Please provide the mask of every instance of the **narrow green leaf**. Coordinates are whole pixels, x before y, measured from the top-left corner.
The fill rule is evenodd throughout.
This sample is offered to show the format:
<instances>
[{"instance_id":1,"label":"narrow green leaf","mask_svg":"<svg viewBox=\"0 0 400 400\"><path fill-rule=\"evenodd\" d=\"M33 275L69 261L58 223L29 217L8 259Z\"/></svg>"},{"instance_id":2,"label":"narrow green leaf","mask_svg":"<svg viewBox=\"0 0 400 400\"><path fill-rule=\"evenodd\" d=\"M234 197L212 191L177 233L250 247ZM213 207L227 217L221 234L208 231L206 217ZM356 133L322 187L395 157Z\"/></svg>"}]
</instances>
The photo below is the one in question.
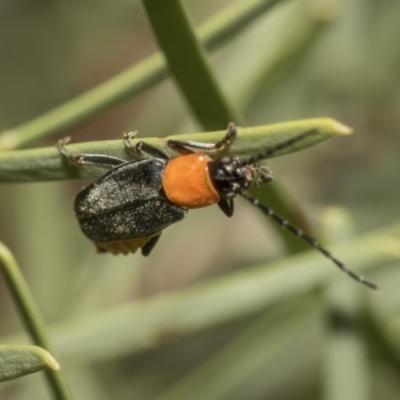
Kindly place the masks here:
<instances>
[{"instance_id":1,"label":"narrow green leaf","mask_svg":"<svg viewBox=\"0 0 400 400\"><path fill-rule=\"evenodd\" d=\"M303 149L337 135L345 135L351 133L351 129L329 118L321 118L244 128L239 128L237 137L224 153L234 156L249 156L288 140L309 130L315 130L314 134L308 136L276 154L278 156ZM25 182L68 179L77 178L95 178L104 173L104 169L86 166L82 167L71 166L59 153L55 146L50 148L42 148L16 151L0 152L0 182ZM97 154L105 154L124 159L131 159L135 156L125 148L122 140L118 140L84 143L68 145L68 150L74 154L88 153ZM177 156L167 145L167 139L188 140L213 143L224 137L225 131L216 131L191 134L175 135L165 138L137 138L156 147L171 156ZM213 157L221 157L221 152L209 153Z\"/></svg>"},{"instance_id":2,"label":"narrow green leaf","mask_svg":"<svg viewBox=\"0 0 400 400\"><path fill-rule=\"evenodd\" d=\"M198 39L185 6L180 0L161 1L157 0L142 0L144 4L156 38L167 60L169 68L184 95L185 99L189 104L193 112L205 130L219 129L226 126L228 122L233 120L242 125L241 117L228 101L216 79L210 66L204 49Z\"/></svg>"},{"instance_id":3,"label":"narrow green leaf","mask_svg":"<svg viewBox=\"0 0 400 400\"><path fill-rule=\"evenodd\" d=\"M246 0L242 1L237 1L229 5L219 12L214 14L197 29L197 35L201 41L208 50L214 50L229 40L233 38L255 20L263 16L263 14L275 6L284 3L289 0Z\"/></svg>"},{"instance_id":4,"label":"narrow green leaf","mask_svg":"<svg viewBox=\"0 0 400 400\"><path fill-rule=\"evenodd\" d=\"M60 366L50 353L41 347L29 345L0 345L0 381L15 379L22 376L48 369L59 370Z\"/></svg>"}]
</instances>

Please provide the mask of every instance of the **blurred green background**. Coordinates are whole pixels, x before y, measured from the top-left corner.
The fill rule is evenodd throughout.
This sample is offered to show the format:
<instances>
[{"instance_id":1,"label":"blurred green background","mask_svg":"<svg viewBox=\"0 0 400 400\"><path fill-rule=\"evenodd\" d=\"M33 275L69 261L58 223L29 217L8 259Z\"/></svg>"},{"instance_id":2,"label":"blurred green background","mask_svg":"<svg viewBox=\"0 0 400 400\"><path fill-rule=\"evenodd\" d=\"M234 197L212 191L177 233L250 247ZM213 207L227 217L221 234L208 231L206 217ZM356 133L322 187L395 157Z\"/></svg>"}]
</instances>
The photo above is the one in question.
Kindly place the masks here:
<instances>
[{"instance_id":1,"label":"blurred green background","mask_svg":"<svg viewBox=\"0 0 400 400\"><path fill-rule=\"evenodd\" d=\"M140 346L128 341L127 325L114 324L100 332L106 343L80 357L79 352L91 341L74 334L77 323L87 320L92 330L137 301L148 326L152 325L151 315L147 321L146 307L163 307L162 296L186 289L189 296L192 285L286 257L284 246L259 212L238 199L234 218L228 219L215 207L192 211L184 221L166 230L151 257L97 255L91 243L81 235L72 210L73 198L85 181L0 185L0 238L13 251L44 316L76 399L290 399L400 399L400 331L396 322L400 307L398 262L386 262L367 275L384 287L379 293L369 293L335 270L335 284L315 287L264 307L253 308L234 318L221 318L187 334L177 326L160 330L156 336L140 338ZM398 220L400 197L399 175L400 77L400 3L396 0L283 1L258 17L235 37L208 57L226 95L252 126L297 119L329 116L355 129L355 133L271 162L275 177L305 213L318 236L337 242L383 228ZM0 5L0 130L10 130L92 88L156 52L157 45L141 2L133 0L60 2L48 0L24 1L3 0ZM36 141L31 147L51 146L60 138L70 134L74 142L121 138L123 132L138 130L141 137L202 131L172 78L68 131ZM0 385L0 399L9 400L52 398L40 373ZM4 281L0 275L0 342L23 340L17 334L23 329ZM196 26L238 1L202 1L184 1ZM341 298L351 323L332 316L332 309L342 309ZM392 244L393 259L400 255L398 242ZM334 267L317 255L322 269ZM195 315L208 312L203 308L188 310ZM133 334L136 328L134 319L129 324Z\"/></svg>"}]
</instances>

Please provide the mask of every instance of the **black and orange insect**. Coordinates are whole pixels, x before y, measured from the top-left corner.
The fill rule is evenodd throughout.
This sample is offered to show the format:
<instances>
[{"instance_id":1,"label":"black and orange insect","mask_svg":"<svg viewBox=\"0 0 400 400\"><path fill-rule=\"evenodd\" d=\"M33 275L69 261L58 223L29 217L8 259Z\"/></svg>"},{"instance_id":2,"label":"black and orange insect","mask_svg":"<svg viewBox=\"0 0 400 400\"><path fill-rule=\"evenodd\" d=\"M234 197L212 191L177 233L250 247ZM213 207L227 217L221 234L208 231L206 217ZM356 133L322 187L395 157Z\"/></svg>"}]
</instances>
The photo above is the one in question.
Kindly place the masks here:
<instances>
[{"instance_id":1,"label":"black and orange insect","mask_svg":"<svg viewBox=\"0 0 400 400\"><path fill-rule=\"evenodd\" d=\"M130 141L136 133L125 134L124 141L127 148L138 156L145 153L153 157L129 161L106 155L86 154L73 155L66 148L69 138L60 140L58 144L59 151L72 163L81 166L94 163L112 168L97 180L82 190L75 198L75 213L83 232L95 245L99 252L110 252L114 254L123 254L134 253L140 248L143 255L149 255L165 228L185 217L189 209L199 208L215 204L229 217L233 216L235 195L240 195L257 207L280 225L311 245L329 259L353 279L375 290L378 286L352 271L315 240L277 214L271 209L247 193L246 189L251 185L259 185L273 181L272 171L267 167L257 164L260 160L266 159L307 136L313 134L316 130L310 130L275 146L243 159L227 156L213 160L207 155L194 150L212 151L224 149L235 137L237 133L236 126L231 122L224 137L216 144L169 140L167 145L180 155L172 160L167 154L144 142L138 142L134 147Z\"/></svg>"}]
</instances>

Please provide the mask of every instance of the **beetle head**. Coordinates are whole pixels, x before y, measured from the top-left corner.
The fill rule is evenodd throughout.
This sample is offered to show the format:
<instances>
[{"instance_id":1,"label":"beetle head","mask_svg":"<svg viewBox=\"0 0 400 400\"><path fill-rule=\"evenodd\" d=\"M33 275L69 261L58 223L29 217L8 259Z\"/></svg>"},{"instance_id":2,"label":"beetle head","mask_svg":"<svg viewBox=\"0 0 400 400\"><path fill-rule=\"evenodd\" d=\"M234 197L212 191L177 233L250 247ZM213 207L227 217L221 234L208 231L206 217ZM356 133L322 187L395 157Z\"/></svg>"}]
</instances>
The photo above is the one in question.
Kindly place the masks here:
<instances>
[{"instance_id":1,"label":"beetle head","mask_svg":"<svg viewBox=\"0 0 400 400\"><path fill-rule=\"evenodd\" d=\"M270 182L273 178L272 172L268 167L255 164L254 166L234 157L225 156L220 159L210 162L208 167L210 172L211 178L216 189L221 197L227 199L231 199L245 190L251 185L254 184L258 186L264 183Z\"/></svg>"}]
</instances>

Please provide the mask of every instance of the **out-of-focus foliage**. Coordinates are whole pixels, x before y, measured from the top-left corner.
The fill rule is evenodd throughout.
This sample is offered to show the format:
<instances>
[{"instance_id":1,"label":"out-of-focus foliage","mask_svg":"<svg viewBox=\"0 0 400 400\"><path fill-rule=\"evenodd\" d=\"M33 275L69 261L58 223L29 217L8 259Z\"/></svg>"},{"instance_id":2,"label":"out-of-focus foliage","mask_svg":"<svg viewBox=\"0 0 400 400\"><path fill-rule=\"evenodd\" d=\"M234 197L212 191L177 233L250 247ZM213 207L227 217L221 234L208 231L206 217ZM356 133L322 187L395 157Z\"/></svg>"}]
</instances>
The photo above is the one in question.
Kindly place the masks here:
<instances>
[{"instance_id":1,"label":"out-of-focus foliage","mask_svg":"<svg viewBox=\"0 0 400 400\"><path fill-rule=\"evenodd\" d=\"M399 399L400 350L398 317L400 309L398 261L400 246L395 234L377 231L398 221L400 198L399 173L400 127L400 2L396 0L290 0L272 8L208 58L226 95L251 126L297 119L329 116L355 128L355 133L273 161L274 176L302 208L315 228L321 211L330 204L342 207L350 217L331 241L345 240L349 245L337 245L339 259L346 255L362 268L367 252L387 251L387 258L367 275L381 284L381 291L369 293L335 270L338 285L323 285L318 277L306 290L291 293L304 275L286 274L284 267L319 265L321 269L334 269L326 260L314 253L291 258L258 211L238 200L234 218L228 219L215 207L190 212L186 220L166 230L151 258L97 255L89 241L81 235L72 211L73 196L85 183L83 181L0 185L0 239L12 249L46 320L58 357L77 399L271 399ZM5 0L0 5L0 131L10 130L96 86L158 50L143 8L139 1L60 2L40 0L28 2ZM60 136L71 135L74 142L121 138L124 131L138 130L140 136L164 136L177 133L201 131L173 80L169 79L145 93L66 132L38 141L35 146L53 145ZM243 290L234 276L242 277L250 266L278 262L276 278L284 295L275 295L271 284L268 307L243 307L233 319L218 311L203 327L170 325L171 318L192 314L207 320L207 307L217 311L222 302L201 293L217 293L234 281L237 295L247 306L254 292ZM21 343L23 330L4 280L0 275L0 338L2 343ZM51 399L39 374L0 384L1 400ZM196 26L235 1L208 1L185 0ZM185 311L185 296L192 301L196 296L209 302ZM135 319L124 323L123 315L136 315L142 325L135 327ZM335 228L336 217L324 224L329 233ZM176 297L183 299L178 308L168 308ZM91 356L82 338L96 350ZM86 337L84 333L98 331L99 335ZM367 232L373 240L361 241ZM128 337L131 329L134 343ZM195 286L203 282L211 286Z\"/></svg>"}]
</instances>

